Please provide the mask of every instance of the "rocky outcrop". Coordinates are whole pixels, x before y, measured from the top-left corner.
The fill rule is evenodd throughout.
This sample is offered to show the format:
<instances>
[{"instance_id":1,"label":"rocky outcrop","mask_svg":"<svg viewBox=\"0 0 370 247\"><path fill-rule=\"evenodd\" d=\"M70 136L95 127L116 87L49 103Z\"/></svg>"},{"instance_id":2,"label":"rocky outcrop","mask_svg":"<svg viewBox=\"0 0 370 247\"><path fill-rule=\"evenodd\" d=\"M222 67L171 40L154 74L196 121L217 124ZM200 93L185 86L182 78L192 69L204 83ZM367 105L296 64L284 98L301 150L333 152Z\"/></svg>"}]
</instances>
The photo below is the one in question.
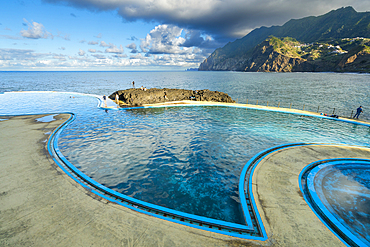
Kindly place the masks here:
<instances>
[{"instance_id":1,"label":"rocky outcrop","mask_svg":"<svg viewBox=\"0 0 370 247\"><path fill-rule=\"evenodd\" d=\"M342 71L349 71L364 72L369 73L370 71L370 51L363 46L358 47L352 51L351 51L345 56L343 58L339 63L338 66Z\"/></svg>"},{"instance_id":2,"label":"rocky outcrop","mask_svg":"<svg viewBox=\"0 0 370 247\"><path fill-rule=\"evenodd\" d=\"M185 100L204 101L222 102L229 103L234 103L235 101L229 96L225 93L216 91L211 91L207 89L203 90L195 90L175 89L171 89L163 88L165 89L152 88L145 91L141 89L136 89L132 88L134 89L120 90L115 92L109 96L110 99L115 100L117 94L119 99L124 105L133 106L139 106L147 104L151 104Z\"/></svg>"}]
</instances>

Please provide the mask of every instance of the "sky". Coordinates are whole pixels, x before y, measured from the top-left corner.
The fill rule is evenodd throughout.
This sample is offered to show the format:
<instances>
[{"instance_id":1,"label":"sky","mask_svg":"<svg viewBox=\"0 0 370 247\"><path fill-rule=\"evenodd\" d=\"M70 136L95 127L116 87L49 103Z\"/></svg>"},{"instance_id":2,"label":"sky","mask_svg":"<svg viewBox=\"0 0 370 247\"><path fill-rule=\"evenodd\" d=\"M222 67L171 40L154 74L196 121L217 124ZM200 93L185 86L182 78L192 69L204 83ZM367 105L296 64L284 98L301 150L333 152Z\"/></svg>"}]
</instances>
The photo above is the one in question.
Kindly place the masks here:
<instances>
[{"instance_id":1,"label":"sky","mask_svg":"<svg viewBox=\"0 0 370 247\"><path fill-rule=\"evenodd\" d=\"M14 0L0 2L1 13L0 18L0 71L122 71L145 70L184 70L190 68L197 68L215 49L244 36L254 29L263 26L282 25L291 19L322 15L330 11L341 7L352 6L358 12L370 11L370 0L204 0L45 0Z\"/></svg>"}]
</instances>

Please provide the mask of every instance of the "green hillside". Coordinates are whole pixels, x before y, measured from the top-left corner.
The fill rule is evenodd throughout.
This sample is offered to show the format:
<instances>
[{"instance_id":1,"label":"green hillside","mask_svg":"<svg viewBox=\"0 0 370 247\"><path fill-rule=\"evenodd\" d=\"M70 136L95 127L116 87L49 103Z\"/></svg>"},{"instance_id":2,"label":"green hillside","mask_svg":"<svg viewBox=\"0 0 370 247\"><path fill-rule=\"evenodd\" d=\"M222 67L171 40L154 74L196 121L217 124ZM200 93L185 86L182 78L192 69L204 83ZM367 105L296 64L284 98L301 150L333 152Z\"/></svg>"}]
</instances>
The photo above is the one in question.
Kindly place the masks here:
<instances>
[{"instance_id":1,"label":"green hillside","mask_svg":"<svg viewBox=\"0 0 370 247\"><path fill-rule=\"evenodd\" d=\"M347 38L320 42L306 43L302 43L291 37L286 37L281 39L271 36L256 46L248 57L244 59L239 59L239 71L264 72L295 72L299 71L320 72L330 71L335 72L370 72L370 39L364 38Z\"/></svg>"},{"instance_id":2,"label":"green hillside","mask_svg":"<svg viewBox=\"0 0 370 247\"><path fill-rule=\"evenodd\" d=\"M274 36L280 38L289 37L303 43L324 42L334 40L339 40L345 38L352 38L361 37L370 38L370 12L357 12L351 7L347 7L331 11L329 13L316 17L308 17L296 20L292 19L282 26L262 27L254 30L244 37L215 50L200 66L198 70L244 70L245 60L250 58L255 48L270 36ZM313 58L319 54L311 54L310 58Z\"/></svg>"}]
</instances>

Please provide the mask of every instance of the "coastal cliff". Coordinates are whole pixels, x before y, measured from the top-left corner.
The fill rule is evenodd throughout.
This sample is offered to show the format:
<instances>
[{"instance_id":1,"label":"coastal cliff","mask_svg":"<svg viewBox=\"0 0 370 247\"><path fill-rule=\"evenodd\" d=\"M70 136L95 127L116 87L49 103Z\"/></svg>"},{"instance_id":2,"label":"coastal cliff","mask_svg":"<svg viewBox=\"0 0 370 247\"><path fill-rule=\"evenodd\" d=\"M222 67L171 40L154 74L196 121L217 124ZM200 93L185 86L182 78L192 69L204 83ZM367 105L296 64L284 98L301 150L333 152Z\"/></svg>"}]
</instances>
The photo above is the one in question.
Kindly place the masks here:
<instances>
[{"instance_id":1,"label":"coastal cliff","mask_svg":"<svg viewBox=\"0 0 370 247\"><path fill-rule=\"evenodd\" d=\"M244 37L215 50L209 57L200 64L199 70L230 71L289 72L363 72L370 73L370 12L357 12L351 7L347 7L334 10L324 15L316 17L308 17L296 20L290 20L282 26L262 27L254 30Z\"/></svg>"},{"instance_id":2,"label":"coastal cliff","mask_svg":"<svg viewBox=\"0 0 370 247\"><path fill-rule=\"evenodd\" d=\"M118 94L118 98L122 105L135 106L139 106L149 104L162 103L167 102L188 100L201 101L226 102L224 103L236 103L230 96L225 93L216 91L211 91L207 89L201 90L170 89L165 88L163 89L153 88L146 90L132 88L132 89L123 90L119 90L115 92L109 96L110 99L115 100Z\"/></svg>"},{"instance_id":3,"label":"coastal cliff","mask_svg":"<svg viewBox=\"0 0 370 247\"><path fill-rule=\"evenodd\" d=\"M338 72L370 72L370 39L362 39L358 38L352 39L342 39L331 43L335 45L323 42L319 42L308 44L303 44L291 38L277 39L279 38L271 37L256 47L250 57L238 60L239 67L232 67L236 70L250 72Z\"/></svg>"}]
</instances>

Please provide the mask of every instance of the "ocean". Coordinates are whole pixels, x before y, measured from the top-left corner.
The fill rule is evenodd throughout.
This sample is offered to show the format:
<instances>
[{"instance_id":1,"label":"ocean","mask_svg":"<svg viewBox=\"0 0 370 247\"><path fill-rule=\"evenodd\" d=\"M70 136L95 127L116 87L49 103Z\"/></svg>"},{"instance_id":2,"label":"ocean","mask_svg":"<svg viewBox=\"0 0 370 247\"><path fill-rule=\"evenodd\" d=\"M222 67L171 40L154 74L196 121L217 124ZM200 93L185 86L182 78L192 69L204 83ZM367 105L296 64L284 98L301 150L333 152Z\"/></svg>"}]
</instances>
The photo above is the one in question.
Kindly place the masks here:
<instances>
[{"instance_id":1,"label":"ocean","mask_svg":"<svg viewBox=\"0 0 370 247\"><path fill-rule=\"evenodd\" d=\"M51 91L74 92L103 95L108 95L118 90L130 88L134 80L137 87L143 86L149 88L178 88L196 90L207 89L224 92L240 103L244 103L259 104L277 106L280 102L280 107L288 107L332 114L348 116L362 104L364 113L360 117L370 121L370 78L370 74L309 73L254 73L232 72L200 72L195 71L189 72L165 72L160 71L156 72L0 72L0 92L19 91Z\"/></svg>"}]
</instances>

